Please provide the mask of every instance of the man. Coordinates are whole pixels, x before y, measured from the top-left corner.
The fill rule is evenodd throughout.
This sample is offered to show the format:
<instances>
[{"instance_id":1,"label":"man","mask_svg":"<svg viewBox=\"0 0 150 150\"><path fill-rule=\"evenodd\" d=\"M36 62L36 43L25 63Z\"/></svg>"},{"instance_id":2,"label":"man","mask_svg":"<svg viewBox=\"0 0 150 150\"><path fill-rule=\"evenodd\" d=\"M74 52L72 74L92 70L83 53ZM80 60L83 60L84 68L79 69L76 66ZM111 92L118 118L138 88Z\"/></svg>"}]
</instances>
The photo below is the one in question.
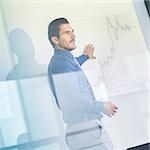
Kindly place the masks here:
<instances>
[{"instance_id":1,"label":"man","mask_svg":"<svg viewBox=\"0 0 150 150\"><path fill-rule=\"evenodd\" d=\"M94 59L93 53L94 49L93 45L89 44L85 46L83 54L80 57L76 58L70 52L76 48L74 31L68 21L64 18L59 18L54 20L49 24L48 31L48 35L50 42L54 48L54 54L50 61L48 69L48 74L51 88L56 100L58 106L62 112L63 117L64 121L67 125L66 134L66 141L70 149L81 150L81 149L98 150L113 150L113 146L108 136L105 131L102 127L100 120L102 116L102 113L110 117L117 112L117 107L109 101L104 102L96 101L92 90L87 78L82 70L80 66L88 59Z\"/></svg>"}]
</instances>

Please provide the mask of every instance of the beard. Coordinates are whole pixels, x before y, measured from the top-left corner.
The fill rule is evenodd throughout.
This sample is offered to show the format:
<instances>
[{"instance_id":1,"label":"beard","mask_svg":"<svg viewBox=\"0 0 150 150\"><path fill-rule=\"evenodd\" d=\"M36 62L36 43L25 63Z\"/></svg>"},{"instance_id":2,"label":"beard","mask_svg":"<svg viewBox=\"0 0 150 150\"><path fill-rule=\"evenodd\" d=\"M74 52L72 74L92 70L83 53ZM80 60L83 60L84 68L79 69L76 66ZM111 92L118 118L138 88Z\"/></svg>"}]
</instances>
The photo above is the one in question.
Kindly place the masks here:
<instances>
[{"instance_id":1,"label":"beard","mask_svg":"<svg viewBox=\"0 0 150 150\"><path fill-rule=\"evenodd\" d=\"M72 46L67 46L61 47L64 49L68 51L72 51L76 49L76 45Z\"/></svg>"},{"instance_id":2,"label":"beard","mask_svg":"<svg viewBox=\"0 0 150 150\"><path fill-rule=\"evenodd\" d=\"M72 48L65 48L69 51L73 51L72 50L76 49L75 41L73 40L71 41L70 42L71 45L73 41L74 43Z\"/></svg>"},{"instance_id":3,"label":"beard","mask_svg":"<svg viewBox=\"0 0 150 150\"><path fill-rule=\"evenodd\" d=\"M69 48L71 49L67 49L65 50L71 51L75 50L75 48Z\"/></svg>"},{"instance_id":4,"label":"beard","mask_svg":"<svg viewBox=\"0 0 150 150\"><path fill-rule=\"evenodd\" d=\"M72 50L76 49L75 40L71 40L70 42L60 42L56 47L69 51L74 51Z\"/></svg>"}]
</instances>

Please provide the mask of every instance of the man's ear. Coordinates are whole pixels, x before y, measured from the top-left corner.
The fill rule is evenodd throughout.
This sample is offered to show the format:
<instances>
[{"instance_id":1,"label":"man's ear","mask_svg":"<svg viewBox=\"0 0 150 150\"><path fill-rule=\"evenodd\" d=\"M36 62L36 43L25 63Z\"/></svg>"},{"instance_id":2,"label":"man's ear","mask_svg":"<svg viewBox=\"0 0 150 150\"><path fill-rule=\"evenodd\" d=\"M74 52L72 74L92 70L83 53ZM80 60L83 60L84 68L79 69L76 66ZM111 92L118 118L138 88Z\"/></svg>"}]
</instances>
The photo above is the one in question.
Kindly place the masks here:
<instances>
[{"instance_id":1,"label":"man's ear","mask_svg":"<svg viewBox=\"0 0 150 150\"><path fill-rule=\"evenodd\" d=\"M58 37L54 36L53 37L52 35L51 40L55 45L58 45L59 44L58 39Z\"/></svg>"}]
</instances>

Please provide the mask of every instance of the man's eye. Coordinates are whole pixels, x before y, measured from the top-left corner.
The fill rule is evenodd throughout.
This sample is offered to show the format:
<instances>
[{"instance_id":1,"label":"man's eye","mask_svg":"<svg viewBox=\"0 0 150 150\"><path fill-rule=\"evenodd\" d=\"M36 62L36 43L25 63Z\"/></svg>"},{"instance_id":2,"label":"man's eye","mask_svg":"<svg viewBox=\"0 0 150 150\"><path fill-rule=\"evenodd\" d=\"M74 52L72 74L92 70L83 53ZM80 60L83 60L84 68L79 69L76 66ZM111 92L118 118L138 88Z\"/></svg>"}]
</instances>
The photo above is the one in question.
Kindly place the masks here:
<instances>
[{"instance_id":1,"label":"man's eye","mask_svg":"<svg viewBox=\"0 0 150 150\"><path fill-rule=\"evenodd\" d=\"M72 31L66 31L65 34L69 34L74 33L74 30L70 30Z\"/></svg>"}]
</instances>

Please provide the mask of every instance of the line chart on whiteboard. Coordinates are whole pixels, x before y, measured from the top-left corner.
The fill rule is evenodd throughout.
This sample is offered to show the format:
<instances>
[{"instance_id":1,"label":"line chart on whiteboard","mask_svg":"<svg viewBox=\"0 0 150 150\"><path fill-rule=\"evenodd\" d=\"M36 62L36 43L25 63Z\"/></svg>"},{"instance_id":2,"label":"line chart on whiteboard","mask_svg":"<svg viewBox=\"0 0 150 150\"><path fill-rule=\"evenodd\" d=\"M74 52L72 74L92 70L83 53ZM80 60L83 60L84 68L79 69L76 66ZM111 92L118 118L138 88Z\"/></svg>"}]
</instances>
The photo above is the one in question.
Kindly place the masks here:
<instances>
[{"instance_id":1,"label":"line chart on whiteboard","mask_svg":"<svg viewBox=\"0 0 150 150\"><path fill-rule=\"evenodd\" d=\"M142 42L142 38L139 33L136 25L130 23L129 18L124 15L119 15L111 17L106 17L105 24L105 31L108 35L109 47L106 52L105 50L99 59L99 62L101 69L103 77L108 93L109 96L112 96L125 93L138 91L141 90L147 89L148 77L148 58L146 52L146 48L144 47L144 43Z\"/></svg>"}]
</instances>

